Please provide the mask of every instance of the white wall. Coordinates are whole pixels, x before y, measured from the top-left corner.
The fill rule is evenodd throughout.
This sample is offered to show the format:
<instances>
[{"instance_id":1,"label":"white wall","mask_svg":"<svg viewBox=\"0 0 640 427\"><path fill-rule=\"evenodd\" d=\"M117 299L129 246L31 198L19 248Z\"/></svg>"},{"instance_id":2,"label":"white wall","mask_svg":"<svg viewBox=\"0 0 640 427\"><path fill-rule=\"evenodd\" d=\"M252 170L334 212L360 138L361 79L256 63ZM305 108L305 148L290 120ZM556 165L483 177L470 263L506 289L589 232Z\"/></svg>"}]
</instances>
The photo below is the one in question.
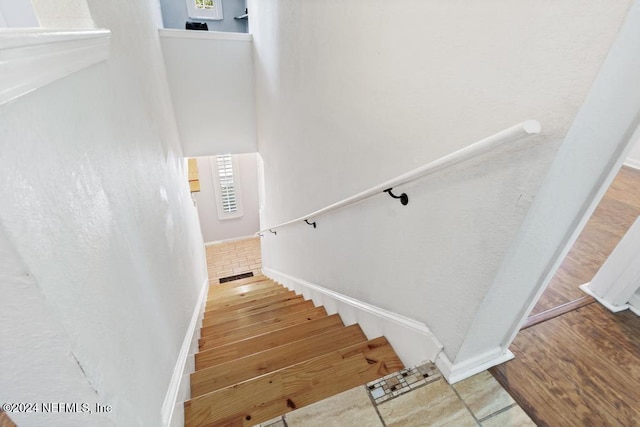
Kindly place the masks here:
<instances>
[{"instance_id":1,"label":"white wall","mask_svg":"<svg viewBox=\"0 0 640 427\"><path fill-rule=\"evenodd\" d=\"M212 157L203 157L197 158L201 191L196 194L198 214L204 241L211 242L254 235L259 229L258 196L257 155L253 153L233 156L237 159L238 168L236 172L238 180L243 209L243 217L222 220L218 220L217 205L214 190L214 184L211 166L216 159Z\"/></svg>"},{"instance_id":2,"label":"white wall","mask_svg":"<svg viewBox=\"0 0 640 427\"><path fill-rule=\"evenodd\" d=\"M317 230L298 224L263 239L263 265L427 324L444 345L446 355L453 361L555 154L586 95L632 1L611 3L607 1L493 1L484 2L394 1L302 2L290 0L249 1L251 32L254 36L259 150L264 161L266 204L262 221L267 226L298 217L437 158L528 118L541 120L543 135L405 187L411 201L406 208L384 195L319 220Z\"/></svg>"},{"instance_id":3,"label":"white wall","mask_svg":"<svg viewBox=\"0 0 640 427\"><path fill-rule=\"evenodd\" d=\"M42 27L51 28L70 28L74 29L89 28L96 28L94 23L86 0L31 0L36 15Z\"/></svg>"},{"instance_id":4,"label":"white wall","mask_svg":"<svg viewBox=\"0 0 640 427\"><path fill-rule=\"evenodd\" d=\"M460 361L489 350L493 346L508 346L531 309L570 249L602 197L609 187L633 145L640 137L640 78L637 71L640 67L640 2L636 0L590 91L560 149L522 226L503 260L494 282L483 303L458 355Z\"/></svg>"},{"instance_id":5,"label":"white wall","mask_svg":"<svg viewBox=\"0 0 640 427\"><path fill-rule=\"evenodd\" d=\"M633 167L637 169L640 169L640 140L638 140L632 148L629 155L628 156L625 163L628 166Z\"/></svg>"},{"instance_id":6,"label":"white wall","mask_svg":"<svg viewBox=\"0 0 640 427\"><path fill-rule=\"evenodd\" d=\"M39 23L34 13L30 0L0 0L0 28L7 27L7 28L30 27L38 27Z\"/></svg>"},{"instance_id":7,"label":"white wall","mask_svg":"<svg viewBox=\"0 0 640 427\"><path fill-rule=\"evenodd\" d=\"M181 139L185 155L191 157L256 152L255 97L253 79L252 44L251 35L241 34L178 30L160 30L163 51Z\"/></svg>"},{"instance_id":8,"label":"white wall","mask_svg":"<svg viewBox=\"0 0 640 427\"><path fill-rule=\"evenodd\" d=\"M103 399L98 395L83 371L83 366L76 356L69 336L48 303L39 286L38 280L26 265L6 235L4 229L0 228L0 289L2 293L0 320L4 330L0 334L0 398L3 403L36 402L83 402L89 404L94 411L96 403L104 404ZM41 414L38 418L39 423L34 421L34 416L10 413L11 418L20 425L79 425L90 422L95 426L114 425L110 417L102 414L89 415L83 413L66 415L62 420L60 414L52 414L46 417Z\"/></svg>"},{"instance_id":9,"label":"white wall","mask_svg":"<svg viewBox=\"0 0 640 427\"><path fill-rule=\"evenodd\" d=\"M156 1L88 1L89 7L97 26L111 29L111 58L0 107L0 200L0 228L2 235L0 322L3 326L0 336L0 402L40 401L73 402L94 400L114 407L106 419L94 414L79 421L68 414L10 414L18 425L116 425L139 426L161 425L161 410L198 297L206 278L206 267L197 217L190 196L156 29L159 25Z\"/></svg>"}]
</instances>

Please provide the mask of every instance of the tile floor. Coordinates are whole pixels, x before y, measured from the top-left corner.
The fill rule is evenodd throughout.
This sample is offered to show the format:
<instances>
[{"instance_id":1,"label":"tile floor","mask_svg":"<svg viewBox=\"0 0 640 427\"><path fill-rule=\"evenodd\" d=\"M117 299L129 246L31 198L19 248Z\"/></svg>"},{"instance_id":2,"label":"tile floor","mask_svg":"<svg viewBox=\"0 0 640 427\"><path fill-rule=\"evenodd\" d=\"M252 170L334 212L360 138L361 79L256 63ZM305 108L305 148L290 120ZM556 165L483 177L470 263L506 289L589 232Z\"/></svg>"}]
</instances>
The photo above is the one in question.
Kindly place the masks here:
<instances>
[{"instance_id":1,"label":"tile floor","mask_svg":"<svg viewBox=\"0 0 640 427\"><path fill-rule=\"evenodd\" d=\"M448 384L433 364L427 363L412 369L407 369L308 406L261 424L260 427L339 427L350 426L373 427L396 426L400 427L447 426L463 427L467 426L498 427L536 426L531 420L492 376L486 371L453 385Z\"/></svg>"},{"instance_id":2,"label":"tile floor","mask_svg":"<svg viewBox=\"0 0 640 427\"><path fill-rule=\"evenodd\" d=\"M261 274L261 261L260 238L256 237L232 242L227 242L212 244L205 247L210 284L218 284L220 278L249 272L253 272L254 275Z\"/></svg>"}]
</instances>

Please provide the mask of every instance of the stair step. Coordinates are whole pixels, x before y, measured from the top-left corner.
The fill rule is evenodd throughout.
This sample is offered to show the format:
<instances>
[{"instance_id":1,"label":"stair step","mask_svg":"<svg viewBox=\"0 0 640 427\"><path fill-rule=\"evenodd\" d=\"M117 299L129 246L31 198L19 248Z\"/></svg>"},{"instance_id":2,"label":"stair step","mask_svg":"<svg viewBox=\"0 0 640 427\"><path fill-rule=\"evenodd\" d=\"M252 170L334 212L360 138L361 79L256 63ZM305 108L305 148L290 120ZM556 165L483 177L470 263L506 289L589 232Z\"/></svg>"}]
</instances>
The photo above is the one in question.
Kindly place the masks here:
<instances>
[{"instance_id":1,"label":"stair step","mask_svg":"<svg viewBox=\"0 0 640 427\"><path fill-rule=\"evenodd\" d=\"M264 280L266 281L255 282L243 285L222 289L210 288L208 295L208 299L228 298L238 294L245 293L257 290L264 289L271 287L281 287L281 285L276 284L272 281L268 280Z\"/></svg>"},{"instance_id":2,"label":"stair step","mask_svg":"<svg viewBox=\"0 0 640 427\"><path fill-rule=\"evenodd\" d=\"M327 332L253 354L209 368L197 371L191 375L190 381L192 398L286 367L358 343L366 341L366 337L358 325L353 325L342 329Z\"/></svg>"},{"instance_id":3,"label":"stair step","mask_svg":"<svg viewBox=\"0 0 640 427\"><path fill-rule=\"evenodd\" d=\"M303 296L299 295L288 300L276 302L270 304L246 307L246 308L230 311L220 313L215 310L207 312L205 312L205 316L203 320L203 326L208 326L228 320L236 319L273 310L279 308L286 307L297 304L305 300Z\"/></svg>"},{"instance_id":4,"label":"stair step","mask_svg":"<svg viewBox=\"0 0 640 427\"><path fill-rule=\"evenodd\" d=\"M221 294L214 293L207 296L207 301L220 302L233 300L237 298L266 293L273 291L287 290L283 286L270 282L259 282L255 283L234 288L234 289L222 291ZM244 288L249 288L245 291L243 291ZM241 292L236 292L239 288Z\"/></svg>"},{"instance_id":5,"label":"stair step","mask_svg":"<svg viewBox=\"0 0 640 427\"><path fill-rule=\"evenodd\" d=\"M277 286L273 286L266 289L257 290L239 294L232 296L219 298L215 297L208 297L207 299L206 306L208 310L219 307L242 303L247 301L256 300L263 297L274 295L289 291L285 288Z\"/></svg>"},{"instance_id":6,"label":"stair step","mask_svg":"<svg viewBox=\"0 0 640 427\"><path fill-rule=\"evenodd\" d=\"M214 366L246 356L254 353L259 352L283 345L289 342L298 340L325 332L343 328L344 325L338 314L334 314L301 324L296 325L263 334L201 352L195 354L195 369L199 370Z\"/></svg>"},{"instance_id":7,"label":"stair step","mask_svg":"<svg viewBox=\"0 0 640 427\"><path fill-rule=\"evenodd\" d=\"M212 288L225 288L242 285L259 281L270 280L269 278L261 274L254 276L227 282L221 283L213 283L209 286ZM217 280L219 279L214 279Z\"/></svg>"},{"instance_id":8,"label":"stair step","mask_svg":"<svg viewBox=\"0 0 640 427\"><path fill-rule=\"evenodd\" d=\"M315 308L313 305L305 310L297 312L288 313L262 320L255 321L245 325L236 327L232 324L227 327L224 325L216 325L201 328L201 337L207 337L209 338L226 336L232 334L236 331L245 329L249 332L260 329L271 324L276 324L300 317L306 317L313 314L315 312L326 315L326 311L323 307Z\"/></svg>"},{"instance_id":9,"label":"stair step","mask_svg":"<svg viewBox=\"0 0 640 427\"><path fill-rule=\"evenodd\" d=\"M309 310L315 307L312 301L301 300L296 303L284 307L274 308L270 310L243 316L236 318L223 320L213 324L214 321L203 322L203 328L215 328L220 331L239 328L274 318L292 313Z\"/></svg>"},{"instance_id":10,"label":"stair step","mask_svg":"<svg viewBox=\"0 0 640 427\"><path fill-rule=\"evenodd\" d=\"M204 327L199 342L199 349L202 350L214 348L222 345L227 344L257 335L266 333L314 320L326 316L326 312L323 307L318 307L311 310L292 314L271 320L271 321L252 325L245 327L227 331L221 334L216 334L214 330L210 331L208 335L204 333Z\"/></svg>"},{"instance_id":11,"label":"stair step","mask_svg":"<svg viewBox=\"0 0 640 427\"><path fill-rule=\"evenodd\" d=\"M209 292L207 295L207 301L215 301L213 302L230 300L247 295L253 295L268 292L274 290L288 290L283 286L270 281L265 282L250 283L247 285L237 286L231 289L224 289L220 290L220 293L214 292Z\"/></svg>"},{"instance_id":12,"label":"stair step","mask_svg":"<svg viewBox=\"0 0 640 427\"><path fill-rule=\"evenodd\" d=\"M213 306L210 308L206 306L204 316L205 318L215 313L223 314L224 313L252 307L263 307L275 302L288 300L297 296L294 291L287 291L285 292L280 292L269 296L253 298L247 301L240 301L227 303L223 305Z\"/></svg>"},{"instance_id":13,"label":"stair step","mask_svg":"<svg viewBox=\"0 0 640 427\"><path fill-rule=\"evenodd\" d=\"M202 395L185 402L185 423L186 427L197 426L254 425L293 410L310 404L404 368L388 343L383 337L338 350L226 388Z\"/></svg>"},{"instance_id":14,"label":"stair step","mask_svg":"<svg viewBox=\"0 0 640 427\"><path fill-rule=\"evenodd\" d=\"M232 289L257 283L265 282L276 283L276 282L269 278L261 275L260 276L256 276L229 282L212 284L209 287L209 292L215 292L225 290L232 290Z\"/></svg>"}]
</instances>

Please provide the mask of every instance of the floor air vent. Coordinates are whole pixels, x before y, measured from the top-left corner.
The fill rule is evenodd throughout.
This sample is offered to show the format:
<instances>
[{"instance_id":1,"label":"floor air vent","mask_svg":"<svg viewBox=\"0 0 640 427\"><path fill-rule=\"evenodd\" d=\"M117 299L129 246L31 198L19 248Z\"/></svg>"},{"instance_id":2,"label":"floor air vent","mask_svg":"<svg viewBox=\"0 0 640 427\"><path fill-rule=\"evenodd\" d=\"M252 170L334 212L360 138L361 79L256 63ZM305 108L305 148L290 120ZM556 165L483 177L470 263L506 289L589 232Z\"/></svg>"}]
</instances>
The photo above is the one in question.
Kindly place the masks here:
<instances>
[{"instance_id":1,"label":"floor air vent","mask_svg":"<svg viewBox=\"0 0 640 427\"><path fill-rule=\"evenodd\" d=\"M237 275L230 276L222 278L219 279L219 283L223 283L241 279L251 277L253 277L253 272L248 272L250 273L245 273Z\"/></svg>"}]
</instances>

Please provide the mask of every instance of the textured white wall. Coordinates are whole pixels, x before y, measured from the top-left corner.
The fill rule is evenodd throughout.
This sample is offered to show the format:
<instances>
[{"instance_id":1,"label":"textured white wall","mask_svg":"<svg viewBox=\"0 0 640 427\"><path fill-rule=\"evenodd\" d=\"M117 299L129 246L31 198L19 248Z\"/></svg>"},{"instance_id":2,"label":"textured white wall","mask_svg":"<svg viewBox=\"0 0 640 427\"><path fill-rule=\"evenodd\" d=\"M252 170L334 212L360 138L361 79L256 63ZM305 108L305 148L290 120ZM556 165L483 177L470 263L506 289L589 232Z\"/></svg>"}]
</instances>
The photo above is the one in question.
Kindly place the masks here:
<instances>
[{"instance_id":1,"label":"textured white wall","mask_svg":"<svg viewBox=\"0 0 640 427\"><path fill-rule=\"evenodd\" d=\"M75 357L70 339L63 326L51 309L42 293L37 279L25 264L1 227L0 230L0 289L2 293L0 304L0 322L3 326L0 337L0 403L52 402L85 403L94 411L96 403L105 404L83 372L82 364ZM115 425L108 415L73 413L63 416L57 413L35 415L31 414L10 413L11 418L20 425L85 425L104 426Z\"/></svg>"},{"instance_id":2,"label":"textured white wall","mask_svg":"<svg viewBox=\"0 0 640 427\"><path fill-rule=\"evenodd\" d=\"M176 113L176 117L185 155L191 157L228 154L257 152L255 110L255 97L253 79L252 42L249 35L179 30L161 30L161 39L165 62Z\"/></svg>"},{"instance_id":3,"label":"textured white wall","mask_svg":"<svg viewBox=\"0 0 640 427\"><path fill-rule=\"evenodd\" d=\"M263 240L264 265L426 323L444 344L446 354L453 360L555 153L585 97L632 1L501 1L472 2L351 0L319 2L284 0L264 1L249 1L251 32L254 36L259 150L265 164L266 204L262 219L264 227L298 217L467 145L528 118L541 120L544 134L515 147L497 152L407 187L411 200L407 208L384 196L318 220L318 229L295 225Z\"/></svg>"},{"instance_id":4,"label":"textured white wall","mask_svg":"<svg viewBox=\"0 0 640 427\"><path fill-rule=\"evenodd\" d=\"M95 23L94 23L86 0L31 0L36 15L41 27L52 28L68 28L72 29L95 28Z\"/></svg>"},{"instance_id":5,"label":"textured white wall","mask_svg":"<svg viewBox=\"0 0 640 427\"><path fill-rule=\"evenodd\" d=\"M237 174L239 180L243 210L243 217L222 220L218 219L217 207L214 190L214 182L212 178L211 163L216 160L212 157L201 157L197 159L199 172L201 191L196 195L198 212L204 242L211 242L253 235L259 230L258 195L257 160L257 154L248 154L236 155L238 167Z\"/></svg>"},{"instance_id":6,"label":"textured white wall","mask_svg":"<svg viewBox=\"0 0 640 427\"><path fill-rule=\"evenodd\" d=\"M202 242L195 209L191 201L158 38L157 1L92 1L87 2L97 26L112 29L110 59L0 107L0 227L7 236L1 247L11 257L1 265L0 331L1 401L53 400L68 403L89 397L114 407L106 425L159 426L161 408L206 272ZM41 419L45 415L11 414L19 425L105 425L97 415L76 423L71 416L58 414ZM16 333L21 336L19 355L13 349ZM43 322L49 327L38 331Z\"/></svg>"}]
</instances>

